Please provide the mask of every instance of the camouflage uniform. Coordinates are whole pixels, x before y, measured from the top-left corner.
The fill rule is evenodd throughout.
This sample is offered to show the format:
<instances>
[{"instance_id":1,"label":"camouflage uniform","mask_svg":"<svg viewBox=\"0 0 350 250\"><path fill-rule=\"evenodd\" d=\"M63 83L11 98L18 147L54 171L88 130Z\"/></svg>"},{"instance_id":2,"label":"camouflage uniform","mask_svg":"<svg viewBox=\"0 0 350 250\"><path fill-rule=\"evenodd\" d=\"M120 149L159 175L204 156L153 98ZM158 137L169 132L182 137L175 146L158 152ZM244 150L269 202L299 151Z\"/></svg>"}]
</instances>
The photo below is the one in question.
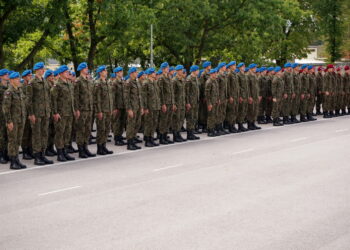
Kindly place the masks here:
<instances>
[{"instance_id":1,"label":"camouflage uniform","mask_svg":"<svg viewBox=\"0 0 350 250\"><path fill-rule=\"evenodd\" d=\"M208 106L212 104L212 109L210 112L208 109L207 127L208 131L213 130L216 124L217 120L218 111L219 95L219 88L218 83L216 79L209 78L206 83L205 88L205 92L206 102Z\"/></svg>"},{"instance_id":2,"label":"camouflage uniform","mask_svg":"<svg viewBox=\"0 0 350 250\"><path fill-rule=\"evenodd\" d=\"M4 97L4 95L7 89L6 85L5 87L0 81L0 103L1 107L0 118L0 151L2 154L6 154L7 148L7 131L5 118L2 111L2 105Z\"/></svg>"},{"instance_id":3,"label":"camouflage uniform","mask_svg":"<svg viewBox=\"0 0 350 250\"><path fill-rule=\"evenodd\" d=\"M324 79L323 75L319 72L316 76L316 106L317 114L320 114L321 107L323 103L323 83Z\"/></svg>"},{"instance_id":4,"label":"camouflage uniform","mask_svg":"<svg viewBox=\"0 0 350 250\"><path fill-rule=\"evenodd\" d=\"M249 97L252 97L253 101L252 105L248 103L247 118L248 122L253 123L255 122L258 114L259 108L259 89L257 77L253 74L249 72L247 76L247 80L249 93Z\"/></svg>"},{"instance_id":5,"label":"camouflage uniform","mask_svg":"<svg viewBox=\"0 0 350 250\"><path fill-rule=\"evenodd\" d=\"M238 116L237 120L239 124L240 124L244 123L247 115L248 103L247 104L248 98L249 90L248 86L247 77L244 73L240 72L237 75L238 80L240 89L239 98L242 98L242 102L239 103L239 107Z\"/></svg>"},{"instance_id":6,"label":"camouflage uniform","mask_svg":"<svg viewBox=\"0 0 350 250\"><path fill-rule=\"evenodd\" d=\"M284 82L283 78L278 76L274 76L272 82L271 86L272 96L273 99L277 99L274 101L273 100L272 116L274 120L278 118L279 118L281 112L282 104L282 98L284 90Z\"/></svg>"},{"instance_id":7,"label":"camouflage uniform","mask_svg":"<svg viewBox=\"0 0 350 250\"><path fill-rule=\"evenodd\" d=\"M308 101L308 105L307 112L309 115L312 115L314 108L316 100L315 100L317 88L316 75L314 73L310 73L312 74L309 74L309 89L310 97Z\"/></svg>"},{"instance_id":8,"label":"camouflage uniform","mask_svg":"<svg viewBox=\"0 0 350 250\"><path fill-rule=\"evenodd\" d=\"M300 112L301 118L306 116L308 107L309 97L307 96L309 93L309 80L310 82L309 76L308 74L302 73L301 76L301 84L300 95L304 95L304 97L300 102Z\"/></svg>"},{"instance_id":9,"label":"camouflage uniform","mask_svg":"<svg viewBox=\"0 0 350 250\"><path fill-rule=\"evenodd\" d=\"M114 100L113 102L114 106L114 110L118 109L118 113L114 116L112 118L112 127L114 136L119 138L122 137L126 124L126 112L124 104L123 89L124 83L123 79L117 77L115 81L113 83L113 90Z\"/></svg>"},{"instance_id":10,"label":"camouflage uniform","mask_svg":"<svg viewBox=\"0 0 350 250\"><path fill-rule=\"evenodd\" d=\"M198 123L203 126L206 126L207 122L208 115L207 104L205 95L205 91L206 83L209 78L209 76L208 72L203 72L200 77L199 81L200 81L199 89L200 93L199 98L199 102L198 113L199 111L198 119Z\"/></svg>"},{"instance_id":11,"label":"camouflage uniform","mask_svg":"<svg viewBox=\"0 0 350 250\"><path fill-rule=\"evenodd\" d=\"M199 87L199 82L198 78L191 75L189 75L186 80L186 85L185 83L186 89L186 104L190 104L191 108L190 109L186 111L186 129L191 131L195 130L198 120L200 94Z\"/></svg>"},{"instance_id":12,"label":"camouflage uniform","mask_svg":"<svg viewBox=\"0 0 350 250\"><path fill-rule=\"evenodd\" d=\"M23 150L28 150L32 148L32 135L31 130L30 121L26 116L25 123L22 138L21 146ZM28 95L26 94L27 90L28 82L24 82L24 83L21 88L24 95L24 96ZM26 109L27 111L27 106Z\"/></svg>"},{"instance_id":13,"label":"camouflage uniform","mask_svg":"<svg viewBox=\"0 0 350 250\"><path fill-rule=\"evenodd\" d=\"M291 113L292 94L293 92L294 94L293 85L293 74L289 72L284 72L283 79L284 77L284 89L283 94L287 94L287 98L284 97L283 96L281 106L282 104L281 110L283 118L284 116L284 121Z\"/></svg>"},{"instance_id":14,"label":"camouflage uniform","mask_svg":"<svg viewBox=\"0 0 350 250\"><path fill-rule=\"evenodd\" d=\"M300 98L301 92L301 78L300 74L293 72L292 77L293 75L293 92L295 95L295 97L296 98L292 99L292 103L291 114L294 119L296 115L299 114L300 110L300 106L301 96Z\"/></svg>"},{"instance_id":15,"label":"camouflage uniform","mask_svg":"<svg viewBox=\"0 0 350 250\"><path fill-rule=\"evenodd\" d=\"M186 95L185 86L185 79L181 79L177 76L176 76L172 79L171 83L173 87L174 95L174 102L177 108L175 112L174 111L173 121L173 125L172 127L175 132L180 132L182 126L184 122L185 116Z\"/></svg>"},{"instance_id":16,"label":"camouflage uniform","mask_svg":"<svg viewBox=\"0 0 350 250\"><path fill-rule=\"evenodd\" d=\"M220 127L222 130L221 126L222 126L226 116L227 102L228 95L227 88L227 78L225 74L226 73L219 73L218 76L217 80L219 89L219 95L220 103L218 106L218 118L217 123Z\"/></svg>"},{"instance_id":17,"label":"camouflage uniform","mask_svg":"<svg viewBox=\"0 0 350 250\"><path fill-rule=\"evenodd\" d=\"M167 109L166 113L162 111L160 113L159 125L159 129L161 134L167 134L171 125L173 113L172 106L174 103L174 98L173 87L171 83L171 79L167 76L163 74L158 80L158 84L160 91L160 95L161 105L166 105Z\"/></svg>"},{"instance_id":18,"label":"camouflage uniform","mask_svg":"<svg viewBox=\"0 0 350 250\"><path fill-rule=\"evenodd\" d=\"M144 94L144 98L142 99L143 103L144 109L148 109L148 114L145 114L144 117L145 124L144 125L144 136L153 138L155 132L157 127L159 115L160 107L159 89L156 81L150 79L146 79L142 87L142 90Z\"/></svg>"},{"instance_id":19,"label":"camouflage uniform","mask_svg":"<svg viewBox=\"0 0 350 250\"><path fill-rule=\"evenodd\" d=\"M267 90L268 92L268 77L263 75L258 78L259 92L259 96L261 96L261 101L259 105L259 110L258 115L260 123L261 122L263 122L265 114L266 116L267 114L267 109L268 95Z\"/></svg>"}]
</instances>

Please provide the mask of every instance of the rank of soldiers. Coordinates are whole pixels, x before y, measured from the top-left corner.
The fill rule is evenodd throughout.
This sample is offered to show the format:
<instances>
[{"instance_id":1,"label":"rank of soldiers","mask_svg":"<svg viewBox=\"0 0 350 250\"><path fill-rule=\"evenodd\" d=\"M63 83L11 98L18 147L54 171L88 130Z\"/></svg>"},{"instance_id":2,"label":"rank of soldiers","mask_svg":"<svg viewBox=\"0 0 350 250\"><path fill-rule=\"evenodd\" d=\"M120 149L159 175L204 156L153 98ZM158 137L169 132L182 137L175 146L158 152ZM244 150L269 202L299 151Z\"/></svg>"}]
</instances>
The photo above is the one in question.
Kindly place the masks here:
<instances>
[{"instance_id":1,"label":"rank of soldiers","mask_svg":"<svg viewBox=\"0 0 350 250\"><path fill-rule=\"evenodd\" d=\"M188 73L182 65L171 67L165 62L160 65L159 72L152 68L139 72L132 66L125 78L123 67L116 67L108 79L107 66L101 66L97 68L94 81L86 63L82 62L77 69L79 77L64 64L54 71L46 70L43 62L36 63L32 71L27 69L21 74L4 69L0 69L0 163L5 164L10 163L10 169L22 169L27 167L18 159L20 146L25 160L34 160L35 165L54 164L48 157L57 156L57 161L63 162L75 160L71 153L79 152L79 158L96 157L87 147L91 142L93 125L96 125L97 155L114 154L106 146L110 132L114 133L114 143L118 146L127 146L127 150L138 150L142 141L136 134L142 132L145 146L150 147L201 139L195 134L206 133L210 137L261 129L257 124L271 123L276 126L317 120L313 116L323 114L324 119L350 114L350 66L338 67L330 64L324 68L287 62L283 67L264 67L258 68L256 64L250 64L247 68L244 63L219 63L216 68L212 67L211 62L207 61L202 64L202 69L196 65L191 66ZM73 140L78 145L77 151L72 145ZM188 132L186 138L180 134L184 131ZM171 131L172 137L168 135Z\"/></svg>"}]
</instances>

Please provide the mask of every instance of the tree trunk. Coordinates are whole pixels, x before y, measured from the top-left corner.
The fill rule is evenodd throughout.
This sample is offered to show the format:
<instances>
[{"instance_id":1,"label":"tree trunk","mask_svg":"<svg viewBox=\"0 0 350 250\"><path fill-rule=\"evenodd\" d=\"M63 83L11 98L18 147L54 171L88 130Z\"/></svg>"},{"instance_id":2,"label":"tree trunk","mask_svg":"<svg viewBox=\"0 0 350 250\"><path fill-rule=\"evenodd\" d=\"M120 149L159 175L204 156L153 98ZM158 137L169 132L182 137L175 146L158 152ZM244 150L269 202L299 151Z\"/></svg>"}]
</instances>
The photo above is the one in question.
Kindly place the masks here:
<instances>
[{"instance_id":1,"label":"tree trunk","mask_svg":"<svg viewBox=\"0 0 350 250\"><path fill-rule=\"evenodd\" d=\"M16 6L6 6L7 8L4 13L0 18L0 68L3 68L4 66L5 59L4 56L4 24L7 19L12 12L18 7Z\"/></svg>"}]
</instances>

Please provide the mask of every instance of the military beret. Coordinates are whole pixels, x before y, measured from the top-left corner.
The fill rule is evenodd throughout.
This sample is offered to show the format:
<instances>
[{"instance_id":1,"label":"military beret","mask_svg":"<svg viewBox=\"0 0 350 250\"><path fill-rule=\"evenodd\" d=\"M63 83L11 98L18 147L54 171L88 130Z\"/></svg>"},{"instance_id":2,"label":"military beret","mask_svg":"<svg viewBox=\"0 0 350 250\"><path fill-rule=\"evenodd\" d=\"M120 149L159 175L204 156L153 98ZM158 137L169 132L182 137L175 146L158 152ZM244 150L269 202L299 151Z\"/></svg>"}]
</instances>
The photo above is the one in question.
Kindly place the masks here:
<instances>
[{"instance_id":1,"label":"military beret","mask_svg":"<svg viewBox=\"0 0 350 250\"><path fill-rule=\"evenodd\" d=\"M24 83L24 79L20 79L20 83L24 84L22 83Z\"/></svg>"},{"instance_id":2,"label":"military beret","mask_svg":"<svg viewBox=\"0 0 350 250\"><path fill-rule=\"evenodd\" d=\"M306 64L305 64L301 66L302 71L303 70L309 66Z\"/></svg>"},{"instance_id":3,"label":"military beret","mask_svg":"<svg viewBox=\"0 0 350 250\"><path fill-rule=\"evenodd\" d=\"M316 69L319 71L320 71L324 70L322 66L320 66Z\"/></svg>"},{"instance_id":4,"label":"military beret","mask_svg":"<svg viewBox=\"0 0 350 250\"><path fill-rule=\"evenodd\" d=\"M129 76L131 73L137 72L137 71L136 67L131 67L128 71Z\"/></svg>"},{"instance_id":5,"label":"military beret","mask_svg":"<svg viewBox=\"0 0 350 250\"><path fill-rule=\"evenodd\" d=\"M11 70L10 69L8 73L9 75L11 74L16 71Z\"/></svg>"},{"instance_id":6,"label":"military beret","mask_svg":"<svg viewBox=\"0 0 350 250\"><path fill-rule=\"evenodd\" d=\"M257 64L253 63L251 64L250 64L248 68L251 69L255 68L256 66L257 68Z\"/></svg>"},{"instance_id":7,"label":"military beret","mask_svg":"<svg viewBox=\"0 0 350 250\"><path fill-rule=\"evenodd\" d=\"M278 66L273 69L275 70L273 71L278 72L282 70L282 68Z\"/></svg>"},{"instance_id":8,"label":"military beret","mask_svg":"<svg viewBox=\"0 0 350 250\"><path fill-rule=\"evenodd\" d=\"M157 75L161 75L162 74L162 70L161 69L157 71Z\"/></svg>"},{"instance_id":9,"label":"military beret","mask_svg":"<svg viewBox=\"0 0 350 250\"><path fill-rule=\"evenodd\" d=\"M187 71L184 67L183 72L186 73L187 73Z\"/></svg>"},{"instance_id":10,"label":"military beret","mask_svg":"<svg viewBox=\"0 0 350 250\"><path fill-rule=\"evenodd\" d=\"M217 69L211 69L209 72L209 74L217 73Z\"/></svg>"},{"instance_id":11,"label":"military beret","mask_svg":"<svg viewBox=\"0 0 350 250\"><path fill-rule=\"evenodd\" d=\"M338 72L342 70L341 66L340 68L339 66L336 70L337 72L338 70Z\"/></svg>"},{"instance_id":12,"label":"military beret","mask_svg":"<svg viewBox=\"0 0 350 250\"><path fill-rule=\"evenodd\" d=\"M139 78L143 76L144 74L144 72L142 71L140 71L137 76L137 78Z\"/></svg>"},{"instance_id":13,"label":"military beret","mask_svg":"<svg viewBox=\"0 0 350 250\"><path fill-rule=\"evenodd\" d=\"M237 67L235 70L236 73L239 73L240 71Z\"/></svg>"},{"instance_id":14,"label":"military beret","mask_svg":"<svg viewBox=\"0 0 350 250\"><path fill-rule=\"evenodd\" d=\"M163 62L160 67L162 69L169 67L169 64L167 62Z\"/></svg>"},{"instance_id":15,"label":"military beret","mask_svg":"<svg viewBox=\"0 0 350 250\"><path fill-rule=\"evenodd\" d=\"M349 70L350 68L347 64L344 68L344 70Z\"/></svg>"},{"instance_id":16,"label":"military beret","mask_svg":"<svg viewBox=\"0 0 350 250\"><path fill-rule=\"evenodd\" d=\"M45 79L55 73L53 71L49 69L49 70L46 71L44 75L44 79ZM22 76L23 78L23 73Z\"/></svg>"},{"instance_id":17,"label":"military beret","mask_svg":"<svg viewBox=\"0 0 350 250\"><path fill-rule=\"evenodd\" d=\"M209 61L205 61L202 65L203 68L208 68L206 67L211 66L211 62Z\"/></svg>"},{"instance_id":18,"label":"military beret","mask_svg":"<svg viewBox=\"0 0 350 250\"><path fill-rule=\"evenodd\" d=\"M70 74L75 77L76 75L77 74L73 71L70 71Z\"/></svg>"},{"instance_id":19,"label":"military beret","mask_svg":"<svg viewBox=\"0 0 350 250\"><path fill-rule=\"evenodd\" d=\"M228 68L234 65L236 65L236 61L232 61L230 62L226 65L227 67Z\"/></svg>"},{"instance_id":20,"label":"military beret","mask_svg":"<svg viewBox=\"0 0 350 250\"><path fill-rule=\"evenodd\" d=\"M245 68L244 72L248 72L249 68L248 66L247 68Z\"/></svg>"},{"instance_id":21,"label":"military beret","mask_svg":"<svg viewBox=\"0 0 350 250\"><path fill-rule=\"evenodd\" d=\"M204 71L203 69L199 71L198 76L199 78L201 76Z\"/></svg>"},{"instance_id":22,"label":"military beret","mask_svg":"<svg viewBox=\"0 0 350 250\"><path fill-rule=\"evenodd\" d=\"M115 73L111 73L110 76L110 78L116 78L116 74Z\"/></svg>"},{"instance_id":23,"label":"military beret","mask_svg":"<svg viewBox=\"0 0 350 250\"><path fill-rule=\"evenodd\" d=\"M127 74L124 78L125 81L129 79L131 77L128 75Z\"/></svg>"},{"instance_id":24,"label":"military beret","mask_svg":"<svg viewBox=\"0 0 350 250\"><path fill-rule=\"evenodd\" d=\"M106 66L104 65L100 66L99 66L96 71L96 73L99 73L105 70L106 70Z\"/></svg>"},{"instance_id":25,"label":"military beret","mask_svg":"<svg viewBox=\"0 0 350 250\"><path fill-rule=\"evenodd\" d=\"M155 73L155 69L153 68L148 68L145 73L148 75Z\"/></svg>"},{"instance_id":26,"label":"military beret","mask_svg":"<svg viewBox=\"0 0 350 250\"><path fill-rule=\"evenodd\" d=\"M327 67L327 69L334 68L334 65L332 64L328 64Z\"/></svg>"},{"instance_id":27,"label":"military beret","mask_svg":"<svg viewBox=\"0 0 350 250\"><path fill-rule=\"evenodd\" d=\"M286 62L284 66L285 68L292 67L292 64L288 62L287 63Z\"/></svg>"},{"instance_id":28,"label":"military beret","mask_svg":"<svg viewBox=\"0 0 350 250\"><path fill-rule=\"evenodd\" d=\"M30 74L32 74L32 71L30 70L26 70L22 73L22 77L24 77ZM47 72L46 70L45 74ZM49 70L48 69L48 71L49 71Z\"/></svg>"},{"instance_id":29,"label":"military beret","mask_svg":"<svg viewBox=\"0 0 350 250\"><path fill-rule=\"evenodd\" d=\"M44 68L44 62L39 62L35 64L33 69L36 70L38 70Z\"/></svg>"},{"instance_id":30,"label":"military beret","mask_svg":"<svg viewBox=\"0 0 350 250\"><path fill-rule=\"evenodd\" d=\"M10 72L6 69L1 69L0 72L0 76L2 76L9 73Z\"/></svg>"},{"instance_id":31,"label":"military beret","mask_svg":"<svg viewBox=\"0 0 350 250\"><path fill-rule=\"evenodd\" d=\"M237 67L238 68L242 68L240 67L244 66L246 65L242 62L238 64Z\"/></svg>"},{"instance_id":32,"label":"military beret","mask_svg":"<svg viewBox=\"0 0 350 250\"><path fill-rule=\"evenodd\" d=\"M220 62L217 67L217 70L219 70L227 65L226 64L225 62Z\"/></svg>"},{"instance_id":33,"label":"military beret","mask_svg":"<svg viewBox=\"0 0 350 250\"><path fill-rule=\"evenodd\" d=\"M113 70L114 73L119 73L117 72L123 71L123 67L118 66L118 67Z\"/></svg>"},{"instance_id":34,"label":"military beret","mask_svg":"<svg viewBox=\"0 0 350 250\"><path fill-rule=\"evenodd\" d=\"M57 68L54 72L53 70L53 75L56 77L59 73L58 74L58 70Z\"/></svg>"},{"instance_id":35,"label":"military beret","mask_svg":"<svg viewBox=\"0 0 350 250\"><path fill-rule=\"evenodd\" d=\"M17 72L12 72L9 77L11 79L19 78L20 76L21 75Z\"/></svg>"},{"instance_id":36,"label":"military beret","mask_svg":"<svg viewBox=\"0 0 350 250\"><path fill-rule=\"evenodd\" d=\"M175 69L172 65L169 69L169 71L174 71Z\"/></svg>"},{"instance_id":37,"label":"military beret","mask_svg":"<svg viewBox=\"0 0 350 250\"><path fill-rule=\"evenodd\" d=\"M77 71L80 71L88 67L87 63L85 62L81 62L83 63L80 63L77 69Z\"/></svg>"},{"instance_id":38,"label":"military beret","mask_svg":"<svg viewBox=\"0 0 350 250\"><path fill-rule=\"evenodd\" d=\"M68 67L67 65L63 65L61 66L57 69L57 73L60 74L70 69Z\"/></svg>"},{"instance_id":39,"label":"military beret","mask_svg":"<svg viewBox=\"0 0 350 250\"><path fill-rule=\"evenodd\" d=\"M199 70L199 66L195 65L192 65L190 68L190 73L194 72L195 71Z\"/></svg>"},{"instance_id":40,"label":"military beret","mask_svg":"<svg viewBox=\"0 0 350 250\"><path fill-rule=\"evenodd\" d=\"M274 70L274 67L270 67L266 70L268 71L269 71L269 72Z\"/></svg>"},{"instance_id":41,"label":"military beret","mask_svg":"<svg viewBox=\"0 0 350 250\"><path fill-rule=\"evenodd\" d=\"M299 64L298 63L294 63L290 66L293 68L295 68L299 66Z\"/></svg>"},{"instance_id":42,"label":"military beret","mask_svg":"<svg viewBox=\"0 0 350 250\"><path fill-rule=\"evenodd\" d=\"M175 68L176 71L183 70L184 69L183 65L177 65Z\"/></svg>"},{"instance_id":43,"label":"military beret","mask_svg":"<svg viewBox=\"0 0 350 250\"><path fill-rule=\"evenodd\" d=\"M308 70L310 70L314 67L311 65L310 65L308 66Z\"/></svg>"},{"instance_id":44,"label":"military beret","mask_svg":"<svg viewBox=\"0 0 350 250\"><path fill-rule=\"evenodd\" d=\"M262 67L260 68L261 72L266 71L268 69L266 67Z\"/></svg>"}]
</instances>

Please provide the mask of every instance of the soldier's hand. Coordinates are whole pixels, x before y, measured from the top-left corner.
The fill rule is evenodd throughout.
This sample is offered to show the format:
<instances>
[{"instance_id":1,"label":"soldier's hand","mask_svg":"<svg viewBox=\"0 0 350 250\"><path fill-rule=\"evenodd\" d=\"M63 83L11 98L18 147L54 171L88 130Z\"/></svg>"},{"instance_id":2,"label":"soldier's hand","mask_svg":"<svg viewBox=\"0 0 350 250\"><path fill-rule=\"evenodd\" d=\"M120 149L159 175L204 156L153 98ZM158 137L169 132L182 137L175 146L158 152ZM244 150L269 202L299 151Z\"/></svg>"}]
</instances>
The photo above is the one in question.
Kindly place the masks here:
<instances>
[{"instance_id":1,"label":"soldier's hand","mask_svg":"<svg viewBox=\"0 0 350 250\"><path fill-rule=\"evenodd\" d=\"M277 99L275 98L272 99L273 102L277 102Z\"/></svg>"},{"instance_id":2,"label":"soldier's hand","mask_svg":"<svg viewBox=\"0 0 350 250\"><path fill-rule=\"evenodd\" d=\"M242 103L243 102L243 98L241 97L239 97L239 103Z\"/></svg>"},{"instance_id":3,"label":"soldier's hand","mask_svg":"<svg viewBox=\"0 0 350 250\"><path fill-rule=\"evenodd\" d=\"M176 112L177 108L176 104L175 106L174 104L172 108L173 112Z\"/></svg>"},{"instance_id":4,"label":"soldier's hand","mask_svg":"<svg viewBox=\"0 0 350 250\"><path fill-rule=\"evenodd\" d=\"M142 109L144 114L146 115L149 114L149 110L147 109Z\"/></svg>"},{"instance_id":5,"label":"soldier's hand","mask_svg":"<svg viewBox=\"0 0 350 250\"><path fill-rule=\"evenodd\" d=\"M164 103L164 105L162 105L162 111L163 113L167 112L167 107Z\"/></svg>"},{"instance_id":6,"label":"soldier's hand","mask_svg":"<svg viewBox=\"0 0 350 250\"><path fill-rule=\"evenodd\" d=\"M293 100L296 96L296 94L294 92L292 95Z\"/></svg>"},{"instance_id":7,"label":"soldier's hand","mask_svg":"<svg viewBox=\"0 0 350 250\"><path fill-rule=\"evenodd\" d=\"M229 100L230 103L232 104L234 100L233 97L230 97Z\"/></svg>"},{"instance_id":8,"label":"soldier's hand","mask_svg":"<svg viewBox=\"0 0 350 250\"><path fill-rule=\"evenodd\" d=\"M283 96L285 100L286 99L288 98L288 94L284 94Z\"/></svg>"},{"instance_id":9,"label":"soldier's hand","mask_svg":"<svg viewBox=\"0 0 350 250\"><path fill-rule=\"evenodd\" d=\"M191 104L186 104L186 111L189 111L191 108Z\"/></svg>"},{"instance_id":10,"label":"soldier's hand","mask_svg":"<svg viewBox=\"0 0 350 250\"><path fill-rule=\"evenodd\" d=\"M115 117L119 112L119 111L120 110L116 109L112 111L112 113Z\"/></svg>"},{"instance_id":11,"label":"soldier's hand","mask_svg":"<svg viewBox=\"0 0 350 250\"><path fill-rule=\"evenodd\" d=\"M259 103L260 103L262 99L262 96L260 96L258 97Z\"/></svg>"},{"instance_id":12,"label":"soldier's hand","mask_svg":"<svg viewBox=\"0 0 350 250\"><path fill-rule=\"evenodd\" d=\"M128 110L127 113L128 111L128 116L131 118L135 117L134 116L134 114L132 110Z\"/></svg>"},{"instance_id":13,"label":"soldier's hand","mask_svg":"<svg viewBox=\"0 0 350 250\"><path fill-rule=\"evenodd\" d=\"M54 114L53 117L55 122L59 122L57 121L62 118L60 116L59 114Z\"/></svg>"},{"instance_id":14,"label":"soldier's hand","mask_svg":"<svg viewBox=\"0 0 350 250\"><path fill-rule=\"evenodd\" d=\"M12 131L14 127L13 122L7 124L8 131Z\"/></svg>"},{"instance_id":15,"label":"soldier's hand","mask_svg":"<svg viewBox=\"0 0 350 250\"><path fill-rule=\"evenodd\" d=\"M312 96L309 94L307 94L307 98L310 98Z\"/></svg>"},{"instance_id":16,"label":"soldier's hand","mask_svg":"<svg viewBox=\"0 0 350 250\"><path fill-rule=\"evenodd\" d=\"M329 92L327 90L325 93L326 96L329 96Z\"/></svg>"},{"instance_id":17,"label":"soldier's hand","mask_svg":"<svg viewBox=\"0 0 350 250\"><path fill-rule=\"evenodd\" d=\"M212 105L208 105L208 107L207 107L209 112L211 112L211 111L213 107Z\"/></svg>"},{"instance_id":18,"label":"soldier's hand","mask_svg":"<svg viewBox=\"0 0 350 250\"><path fill-rule=\"evenodd\" d=\"M253 98L251 97L248 98L248 103L251 104L253 104Z\"/></svg>"},{"instance_id":19,"label":"soldier's hand","mask_svg":"<svg viewBox=\"0 0 350 250\"><path fill-rule=\"evenodd\" d=\"M103 118L103 114L104 113L101 112L97 113L97 118L100 120L104 119Z\"/></svg>"},{"instance_id":20,"label":"soldier's hand","mask_svg":"<svg viewBox=\"0 0 350 250\"><path fill-rule=\"evenodd\" d=\"M304 94L301 94L301 98L302 100L306 97L305 96Z\"/></svg>"},{"instance_id":21,"label":"soldier's hand","mask_svg":"<svg viewBox=\"0 0 350 250\"><path fill-rule=\"evenodd\" d=\"M28 117L32 124L35 124L36 120L35 115L32 115L28 116Z\"/></svg>"},{"instance_id":22,"label":"soldier's hand","mask_svg":"<svg viewBox=\"0 0 350 250\"><path fill-rule=\"evenodd\" d=\"M80 118L80 112L78 109L75 113L75 116L77 120Z\"/></svg>"}]
</instances>

